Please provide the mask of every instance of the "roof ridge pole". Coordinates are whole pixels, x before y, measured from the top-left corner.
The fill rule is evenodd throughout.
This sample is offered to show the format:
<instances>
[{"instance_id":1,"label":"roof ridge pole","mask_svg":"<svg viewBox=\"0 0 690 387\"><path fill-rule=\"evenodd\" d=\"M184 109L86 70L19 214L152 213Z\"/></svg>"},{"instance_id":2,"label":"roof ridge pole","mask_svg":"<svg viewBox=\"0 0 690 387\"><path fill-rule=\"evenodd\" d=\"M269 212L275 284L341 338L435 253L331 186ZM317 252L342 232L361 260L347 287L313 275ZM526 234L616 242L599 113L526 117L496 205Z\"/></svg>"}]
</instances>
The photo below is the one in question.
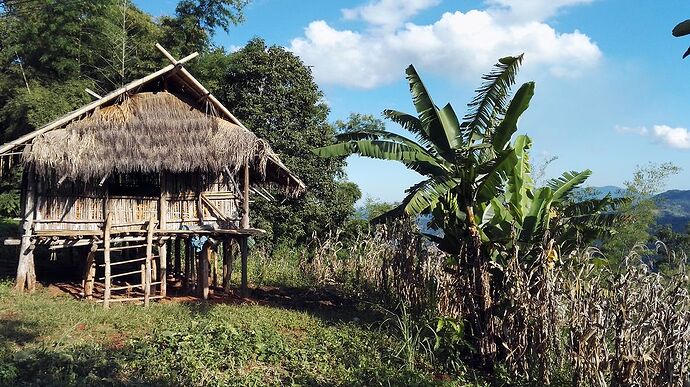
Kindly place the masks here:
<instances>
[{"instance_id":1,"label":"roof ridge pole","mask_svg":"<svg viewBox=\"0 0 690 387\"><path fill-rule=\"evenodd\" d=\"M248 130L239 119L238 119L224 106L190 73L183 67L180 67L179 71L182 75L205 95L206 95L206 99L210 100L212 104L235 123L243 129ZM181 61L178 61L163 47L159 43L155 43L156 48L174 65L176 65Z\"/></svg>"},{"instance_id":2,"label":"roof ridge pole","mask_svg":"<svg viewBox=\"0 0 690 387\"><path fill-rule=\"evenodd\" d=\"M124 93L171 71L199 55L197 51L177 61L177 64L171 64L163 68L140 79L134 81L109 93L100 99L93 102L81 108L71 112L52 122L39 129L25 135L17 139L0 146L0 156L10 150L31 140L40 135L57 128L61 127L82 115L116 98Z\"/></svg>"}]
</instances>

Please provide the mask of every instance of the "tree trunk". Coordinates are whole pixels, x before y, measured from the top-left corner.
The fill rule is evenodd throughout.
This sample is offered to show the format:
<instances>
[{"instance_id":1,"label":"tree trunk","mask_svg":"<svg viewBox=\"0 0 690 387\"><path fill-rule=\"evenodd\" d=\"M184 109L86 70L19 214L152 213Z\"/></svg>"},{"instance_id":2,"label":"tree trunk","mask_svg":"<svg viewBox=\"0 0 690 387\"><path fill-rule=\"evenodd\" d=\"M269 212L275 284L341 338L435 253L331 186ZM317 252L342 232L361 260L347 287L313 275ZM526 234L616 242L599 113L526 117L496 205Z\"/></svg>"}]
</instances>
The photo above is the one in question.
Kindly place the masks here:
<instances>
[{"instance_id":1,"label":"tree trunk","mask_svg":"<svg viewBox=\"0 0 690 387\"><path fill-rule=\"evenodd\" d=\"M34 260L34 247L32 239L33 224L35 216L35 177L33 167L28 167L24 176L24 193L22 209L23 218L21 224L22 236L19 260L17 271L15 290L22 292L26 289L31 292L35 290L36 278Z\"/></svg>"}]
</instances>

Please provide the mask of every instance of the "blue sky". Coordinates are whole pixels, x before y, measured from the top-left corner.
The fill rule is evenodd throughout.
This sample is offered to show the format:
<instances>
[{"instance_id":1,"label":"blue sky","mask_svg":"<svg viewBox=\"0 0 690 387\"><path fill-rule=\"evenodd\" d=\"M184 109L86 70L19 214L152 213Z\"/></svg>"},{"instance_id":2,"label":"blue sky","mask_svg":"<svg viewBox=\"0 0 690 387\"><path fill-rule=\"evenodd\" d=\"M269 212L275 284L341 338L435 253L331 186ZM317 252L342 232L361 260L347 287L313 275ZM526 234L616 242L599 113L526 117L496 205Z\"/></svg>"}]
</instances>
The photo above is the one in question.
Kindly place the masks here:
<instances>
[{"instance_id":1,"label":"blue sky","mask_svg":"<svg viewBox=\"0 0 690 387\"><path fill-rule=\"evenodd\" d=\"M620 185L631 176L637 165L670 161L684 170L670 179L667 188L690 189L690 76L690 58L682 62L681 55L690 44L690 39L673 38L670 33L675 24L690 16L690 2L634 0L391 0L353 1L255 0L246 9L246 22L227 33L219 31L215 37L216 44L231 49L243 46L251 37L260 36L269 43L287 47L311 66L331 108L331 119L344 119L351 112L379 115L386 108L414 112L404 77L404 69L410 62L416 66L437 104L451 102L457 111L463 111L483 73L501 56L525 53L525 60L519 81L535 80L537 84L536 95L520 123L520 132L530 135L534 143L532 154L536 162L552 156L559 158L547 168L547 177L553 177L566 170L593 169L590 185ZM405 188L420 180L419 176L394 163L350 157L347 169L349 179L359 184L365 194L388 201L401 200ZM136 4L154 16L174 13L175 0L147 1L135 0ZM390 130L398 131L391 123Z\"/></svg>"}]
</instances>

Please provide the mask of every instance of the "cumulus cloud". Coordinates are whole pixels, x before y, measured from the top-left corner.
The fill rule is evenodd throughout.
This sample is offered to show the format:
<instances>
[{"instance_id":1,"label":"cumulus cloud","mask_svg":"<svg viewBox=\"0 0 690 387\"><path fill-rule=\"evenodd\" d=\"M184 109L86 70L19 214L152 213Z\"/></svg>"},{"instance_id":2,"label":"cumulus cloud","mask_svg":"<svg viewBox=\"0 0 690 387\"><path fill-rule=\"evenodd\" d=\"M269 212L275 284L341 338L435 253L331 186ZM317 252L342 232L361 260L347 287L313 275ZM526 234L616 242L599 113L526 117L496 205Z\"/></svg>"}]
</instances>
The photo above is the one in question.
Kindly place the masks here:
<instances>
[{"instance_id":1,"label":"cumulus cloud","mask_svg":"<svg viewBox=\"0 0 690 387\"><path fill-rule=\"evenodd\" d=\"M679 127L675 128L665 125L655 125L653 128L653 133L655 137L670 147L678 149L690 149L690 131L686 128Z\"/></svg>"},{"instance_id":2,"label":"cumulus cloud","mask_svg":"<svg viewBox=\"0 0 690 387\"><path fill-rule=\"evenodd\" d=\"M690 149L690 132L687 128L677 127L676 128L666 125L654 125L651 130L646 127L633 127L617 126L614 128L617 132L625 134L635 134L643 136L652 135L654 139L672 148L679 149Z\"/></svg>"},{"instance_id":3,"label":"cumulus cloud","mask_svg":"<svg viewBox=\"0 0 690 387\"><path fill-rule=\"evenodd\" d=\"M484 10L446 12L437 20L430 24L417 24L406 21L415 14L436 4L438 0L423 0L399 1L379 0L357 8L343 10L344 19L359 19L365 21L368 27L361 31L335 28L322 20L311 22L305 29L304 35L292 40L290 49L312 66L317 82L368 89L398 80L404 67L410 63L429 71L466 80L476 80L477 76L487 71L499 57L526 53L525 67L543 70L561 78L576 76L597 65L602 55L597 45L586 35L576 30L571 32L559 32L541 19L564 6L587 2L587 0L552 0L558 5L548 5L546 10L530 20L503 18L504 13L527 12L521 0L491 0ZM552 4L546 0L532 0L541 4Z\"/></svg>"}]
</instances>

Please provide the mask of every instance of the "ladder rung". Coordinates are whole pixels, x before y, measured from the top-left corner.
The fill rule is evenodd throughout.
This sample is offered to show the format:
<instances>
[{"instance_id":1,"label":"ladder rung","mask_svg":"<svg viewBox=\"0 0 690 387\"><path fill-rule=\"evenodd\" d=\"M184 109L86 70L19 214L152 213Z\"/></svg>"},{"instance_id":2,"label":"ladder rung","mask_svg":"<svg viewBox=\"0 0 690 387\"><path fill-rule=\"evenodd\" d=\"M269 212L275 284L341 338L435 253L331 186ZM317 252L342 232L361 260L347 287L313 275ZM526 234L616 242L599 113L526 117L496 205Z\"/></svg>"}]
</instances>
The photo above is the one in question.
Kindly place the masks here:
<instances>
[{"instance_id":1,"label":"ladder rung","mask_svg":"<svg viewBox=\"0 0 690 387\"><path fill-rule=\"evenodd\" d=\"M134 271L123 273L112 275L110 277L111 279L114 278L130 275L134 274L141 273L141 270L137 270L135 271ZM100 277L99 280L105 280L105 277Z\"/></svg>"},{"instance_id":2,"label":"ladder rung","mask_svg":"<svg viewBox=\"0 0 690 387\"><path fill-rule=\"evenodd\" d=\"M112 298L108 301L113 302L117 302L138 301L144 301L146 297L137 297L135 298L124 298L120 299L116 298ZM149 296L149 299L161 299L165 297L158 295L160 296ZM102 300L98 300L97 303L101 303L104 301Z\"/></svg>"},{"instance_id":3,"label":"ladder rung","mask_svg":"<svg viewBox=\"0 0 690 387\"><path fill-rule=\"evenodd\" d=\"M110 265L113 266L128 263L140 261L145 261L146 259L146 257L142 257L144 258L138 258L129 260L113 262L112 261ZM106 265L104 264L100 264L99 267L103 267Z\"/></svg>"},{"instance_id":4,"label":"ladder rung","mask_svg":"<svg viewBox=\"0 0 690 387\"><path fill-rule=\"evenodd\" d=\"M143 286L142 284L133 284L135 285L121 286L117 287L113 287L112 286L111 291L123 290L126 289L139 288ZM161 281L157 281L159 282L154 282L150 284L152 286L161 284Z\"/></svg>"},{"instance_id":5,"label":"ladder rung","mask_svg":"<svg viewBox=\"0 0 690 387\"><path fill-rule=\"evenodd\" d=\"M118 251L130 249L146 247L148 245L144 244L140 244L140 245L127 246L113 247L110 248L110 251ZM101 252L106 250L104 249L98 249L95 251L99 251Z\"/></svg>"},{"instance_id":6,"label":"ladder rung","mask_svg":"<svg viewBox=\"0 0 690 387\"><path fill-rule=\"evenodd\" d=\"M139 258L123 261L112 262L110 265L113 266L122 264L135 262L140 261L145 261L146 259L146 257L142 257L144 258ZM156 255L154 255L150 258L157 258L160 256ZM105 267L105 264L100 264L99 267Z\"/></svg>"}]
</instances>

